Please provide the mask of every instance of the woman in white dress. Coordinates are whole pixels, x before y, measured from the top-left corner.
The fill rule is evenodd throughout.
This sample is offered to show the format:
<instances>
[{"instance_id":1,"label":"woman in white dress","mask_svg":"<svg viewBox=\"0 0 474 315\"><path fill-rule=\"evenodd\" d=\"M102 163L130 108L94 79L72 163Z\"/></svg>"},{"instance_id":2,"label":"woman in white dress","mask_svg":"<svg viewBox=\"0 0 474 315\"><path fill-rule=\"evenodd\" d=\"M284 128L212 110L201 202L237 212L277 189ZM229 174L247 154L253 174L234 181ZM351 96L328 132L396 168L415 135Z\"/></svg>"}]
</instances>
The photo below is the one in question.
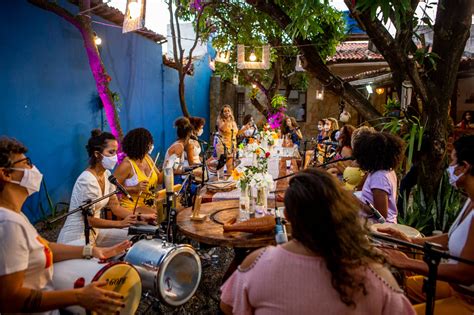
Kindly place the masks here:
<instances>
[{"instance_id":1,"label":"woman in white dress","mask_svg":"<svg viewBox=\"0 0 474 315\"><path fill-rule=\"evenodd\" d=\"M89 166L81 174L76 181L73 190L70 202L69 211L73 210L85 203L88 200L94 200L112 192L115 190L115 186L108 181L108 178L111 174L110 170L114 168L117 162L117 158L118 142L112 134L97 129L92 131L91 136L86 147L89 157ZM88 218L89 223L95 232L90 232L90 240L91 244L96 244L100 246L109 246L120 242L127 239L128 227L133 224L137 223L137 217L124 208L120 206L117 196L115 195L103 200L93 206L93 216ZM66 221L60 232L58 239L58 243L81 245L85 244L84 225L83 218L81 212L77 212L67 217ZM100 211L107 206L120 220L108 220L100 218Z\"/></svg>"}]
</instances>

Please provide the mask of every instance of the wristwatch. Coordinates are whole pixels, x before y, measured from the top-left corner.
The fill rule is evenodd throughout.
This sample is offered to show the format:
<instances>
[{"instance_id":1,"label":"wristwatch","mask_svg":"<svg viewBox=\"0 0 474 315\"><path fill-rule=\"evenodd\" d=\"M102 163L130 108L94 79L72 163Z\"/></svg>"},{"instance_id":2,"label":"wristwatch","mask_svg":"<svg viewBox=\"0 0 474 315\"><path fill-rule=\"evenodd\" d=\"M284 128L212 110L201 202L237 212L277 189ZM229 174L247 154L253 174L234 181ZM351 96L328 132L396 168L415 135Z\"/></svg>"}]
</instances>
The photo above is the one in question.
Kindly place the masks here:
<instances>
[{"instance_id":1,"label":"wristwatch","mask_svg":"<svg viewBox=\"0 0 474 315\"><path fill-rule=\"evenodd\" d=\"M88 244L83 247L83 249L82 254L83 258L87 259L91 259L93 256L93 246L89 244Z\"/></svg>"}]
</instances>

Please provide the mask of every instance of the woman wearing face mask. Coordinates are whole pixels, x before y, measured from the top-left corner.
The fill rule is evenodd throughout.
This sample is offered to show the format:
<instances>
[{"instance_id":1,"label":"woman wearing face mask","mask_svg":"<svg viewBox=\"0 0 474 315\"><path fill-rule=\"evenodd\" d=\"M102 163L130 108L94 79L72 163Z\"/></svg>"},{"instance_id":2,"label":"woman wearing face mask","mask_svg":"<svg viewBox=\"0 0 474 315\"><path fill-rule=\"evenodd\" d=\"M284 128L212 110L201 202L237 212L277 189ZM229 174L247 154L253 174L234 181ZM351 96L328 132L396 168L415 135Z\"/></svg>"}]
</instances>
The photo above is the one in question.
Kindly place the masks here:
<instances>
[{"instance_id":1,"label":"woman wearing face mask","mask_svg":"<svg viewBox=\"0 0 474 315\"><path fill-rule=\"evenodd\" d=\"M318 143L321 143L325 137L325 132L324 128L325 122L324 120L319 120L317 126L318 131L317 140Z\"/></svg>"},{"instance_id":2,"label":"woman wearing face mask","mask_svg":"<svg viewBox=\"0 0 474 315\"><path fill-rule=\"evenodd\" d=\"M255 137L255 136L258 131L257 127L252 116L253 115L248 114L246 116L245 114L243 121L243 125L239 132L238 133L238 137L242 139L240 142L242 142L245 144L247 143L249 138L251 138Z\"/></svg>"},{"instance_id":3,"label":"woman wearing face mask","mask_svg":"<svg viewBox=\"0 0 474 315\"><path fill-rule=\"evenodd\" d=\"M174 124L177 131L177 140L170 146L166 152L164 164L164 168L173 168L174 178L174 183L179 184L183 182L182 176L180 175L184 173L183 168L189 166L189 162L187 159L186 148L189 144L189 141L193 131L193 128L188 118L182 117L176 120Z\"/></svg>"},{"instance_id":4,"label":"woman wearing face mask","mask_svg":"<svg viewBox=\"0 0 474 315\"><path fill-rule=\"evenodd\" d=\"M217 118L217 122L216 123L220 137L216 147L217 159L222 155L226 155L227 160L226 161L227 172L230 173L233 169L233 155L236 148L236 137L238 132L238 128L233 115L231 107L228 105L224 105L221 110Z\"/></svg>"},{"instance_id":5,"label":"woman wearing face mask","mask_svg":"<svg viewBox=\"0 0 474 315\"><path fill-rule=\"evenodd\" d=\"M187 147L186 148L187 159L188 159L190 165L200 164L201 162L200 153L201 155L201 146L198 140L190 139ZM203 130L205 123L205 119L200 117L190 117L189 120L193 128L192 134L195 138L199 138L203 134Z\"/></svg>"},{"instance_id":6,"label":"woman wearing face mask","mask_svg":"<svg viewBox=\"0 0 474 315\"><path fill-rule=\"evenodd\" d=\"M440 245L452 255L470 260L474 260L474 169L474 135L463 137L454 142L454 148L451 154L451 163L447 170L451 184L465 192L468 197L461 211L451 227L448 233L424 238L410 238L401 232L388 228L378 230L411 243L422 245L426 242L433 242ZM474 313L474 266L461 263L453 260L440 264L438 268L438 280L436 290L436 297L435 314L452 314L461 315ZM402 269L410 270L423 275L428 275L428 269L425 262L409 258L403 253L392 250L385 250L388 260L395 266ZM410 299L416 303L421 303L425 302L425 296L422 292L422 276L416 276L407 278L407 292ZM414 306L418 314L424 314L425 304Z\"/></svg>"},{"instance_id":7,"label":"woman wearing face mask","mask_svg":"<svg viewBox=\"0 0 474 315\"><path fill-rule=\"evenodd\" d=\"M107 179L111 174L110 170L114 168L117 162L117 156L118 142L112 134L95 129L91 132L91 136L86 147L89 158L89 166L81 174L76 181L73 190L69 206L69 210L73 210L80 206L87 200L94 200L112 192L116 189ZM93 206L94 215L88 218L89 223L92 228L96 228L95 233L91 233L91 244L96 244L100 246L109 246L127 239L128 229L123 229L137 222L136 216L130 213L130 211L120 206L117 196L113 196L103 200ZM78 245L85 243L84 226L82 214L77 212L68 216L58 238L58 243ZM108 220L100 218L100 210L105 207L110 208L113 214L117 216L120 220Z\"/></svg>"},{"instance_id":8,"label":"woman wearing face mask","mask_svg":"<svg viewBox=\"0 0 474 315\"><path fill-rule=\"evenodd\" d=\"M123 298L120 294L101 289L107 282L95 282L83 288L68 290L54 290L52 285L53 263L70 259L80 259L86 251L84 246L72 246L50 242L40 237L25 215L20 211L28 196L40 190L42 175L25 155L27 148L13 138L0 138L0 240L0 313L59 314L57 309L75 305L79 305L100 314L107 313L115 313L121 309ZM87 247L87 254L100 259L104 259L120 254L131 245L129 241L125 241L111 248Z\"/></svg>"},{"instance_id":9,"label":"woman wearing face mask","mask_svg":"<svg viewBox=\"0 0 474 315\"><path fill-rule=\"evenodd\" d=\"M131 211L136 210L136 213L140 213L140 218L151 223L156 220L156 211L153 207L154 203L154 194L162 180L162 175L156 167L150 155L154 148L152 135L146 128L137 128L130 131L125 135L122 145L123 151L127 156L115 170L114 175L120 184L124 186L135 201L132 201L127 198L121 198L120 202L121 206Z\"/></svg>"}]
</instances>

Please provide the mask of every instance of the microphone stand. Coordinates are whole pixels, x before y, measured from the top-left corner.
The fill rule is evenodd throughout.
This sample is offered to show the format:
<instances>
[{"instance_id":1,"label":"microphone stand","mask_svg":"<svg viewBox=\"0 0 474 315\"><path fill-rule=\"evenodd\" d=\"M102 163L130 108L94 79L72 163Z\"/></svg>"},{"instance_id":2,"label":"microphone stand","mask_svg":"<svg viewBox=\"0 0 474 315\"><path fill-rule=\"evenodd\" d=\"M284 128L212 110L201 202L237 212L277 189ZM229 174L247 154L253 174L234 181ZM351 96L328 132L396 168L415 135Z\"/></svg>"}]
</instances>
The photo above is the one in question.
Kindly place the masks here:
<instances>
[{"instance_id":1,"label":"microphone stand","mask_svg":"<svg viewBox=\"0 0 474 315\"><path fill-rule=\"evenodd\" d=\"M88 218L93 216L92 206L97 203L112 196L121 192L118 188L114 191L94 200L87 199L82 205L77 208L66 213L48 222L48 224L52 224L68 216L81 211L83 216L84 227L85 243L87 246L90 242L90 232L92 229L89 223Z\"/></svg>"},{"instance_id":2,"label":"microphone stand","mask_svg":"<svg viewBox=\"0 0 474 315\"><path fill-rule=\"evenodd\" d=\"M459 257L454 256L445 251L439 249L439 245L431 242L425 242L423 246L404 241L376 233L371 233L371 237L377 239L401 245L414 249L423 251L423 259L428 266L428 277L424 278L423 290L424 290L427 296L425 314L430 315L434 314L436 286L436 281L439 263L442 258L455 260L470 265L474 265L474 261Z\"/></svg>"}]
</instances>

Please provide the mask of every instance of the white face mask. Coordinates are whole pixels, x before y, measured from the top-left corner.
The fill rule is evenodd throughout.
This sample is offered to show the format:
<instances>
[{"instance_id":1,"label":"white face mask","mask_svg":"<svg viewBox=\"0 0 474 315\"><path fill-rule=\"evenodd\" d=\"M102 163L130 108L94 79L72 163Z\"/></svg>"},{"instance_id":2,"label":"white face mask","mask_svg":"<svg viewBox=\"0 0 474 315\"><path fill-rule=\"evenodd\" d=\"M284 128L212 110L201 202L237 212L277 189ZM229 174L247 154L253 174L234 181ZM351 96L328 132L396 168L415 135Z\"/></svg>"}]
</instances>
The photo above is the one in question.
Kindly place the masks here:
<instances>
[{"instance_id":1,"label":"white face mask","mask_svg":"<svg viewBox=\"0 0 474 315\"><path fill-rule=\"evenodd\" d=\"M327 131L329 131L331 127L329 125L325 124L324 126L324 130Z\"/></svg>"},{"instance_id":2,"label":"white face mask","mask_svg":"<svg viewBox=\"0 0 474 315\"><path fill-rule=\"evenodd\" d=\"M32 169L14 168L10 168L10 169L24 172L24 174L21 180L22 181L10 181L13 183L18 184L21 186L26 188L28 192L28 195L32 195L34 193L39 191L41 187L42 177L43 179L43 174L33 165Z\"/></svg>"},{"instance_id":3,"label":"white face mask","mask_svg":"<svg viewBox=\"0 0 474 315\"><path fill-rule=\"evenodd\" d=\"M201 136L203 133L203 129L200 129L197 134L197 136Z\"/></svg>"},{"instance_id":4,"label":"white face mask","mask_svg":"<svg viewBox=\"0 0 474 315\"><path fill-rule=\"evenodd\" d=\"M317 131L322 131L324 127L322 125L318 125L317 129L319 130Z\"/></svg>"},{"instance_id":5,"label":"white face mask","mask_svg":"<svg viewBox=\"0 0 474 315\"><path fill-rule=\"evenodd\" d=\"M450 165L447 169L447 170L449 177L449 182L452 186L457 187L457 181L466 173L460 173L462 174L456 175L454 174L456 165Z\"/></svg>"},{"instance_id":6,"label":"white face mask","mask_svg":"<svg viewBox=\"0 0 474 315\"><path fill-rule=\"evenodd\" d=\"M150 154L152 153L154 149L154 145L152 143L150 150L149 149L148 154L152 155Z\"/></svg>"},{"instance_id":7,"label":"white face mask","mask_svg":"<svg viewBox=\"0 0 474 315\"><path fill-rule=\"evenodd\" d=\"M118 161L118 157L117 154L113 156L106 156L102 155L103 157L101 162L103 167L106 169L111 170L115 167Z\"/></svg>"}]
</instances>

